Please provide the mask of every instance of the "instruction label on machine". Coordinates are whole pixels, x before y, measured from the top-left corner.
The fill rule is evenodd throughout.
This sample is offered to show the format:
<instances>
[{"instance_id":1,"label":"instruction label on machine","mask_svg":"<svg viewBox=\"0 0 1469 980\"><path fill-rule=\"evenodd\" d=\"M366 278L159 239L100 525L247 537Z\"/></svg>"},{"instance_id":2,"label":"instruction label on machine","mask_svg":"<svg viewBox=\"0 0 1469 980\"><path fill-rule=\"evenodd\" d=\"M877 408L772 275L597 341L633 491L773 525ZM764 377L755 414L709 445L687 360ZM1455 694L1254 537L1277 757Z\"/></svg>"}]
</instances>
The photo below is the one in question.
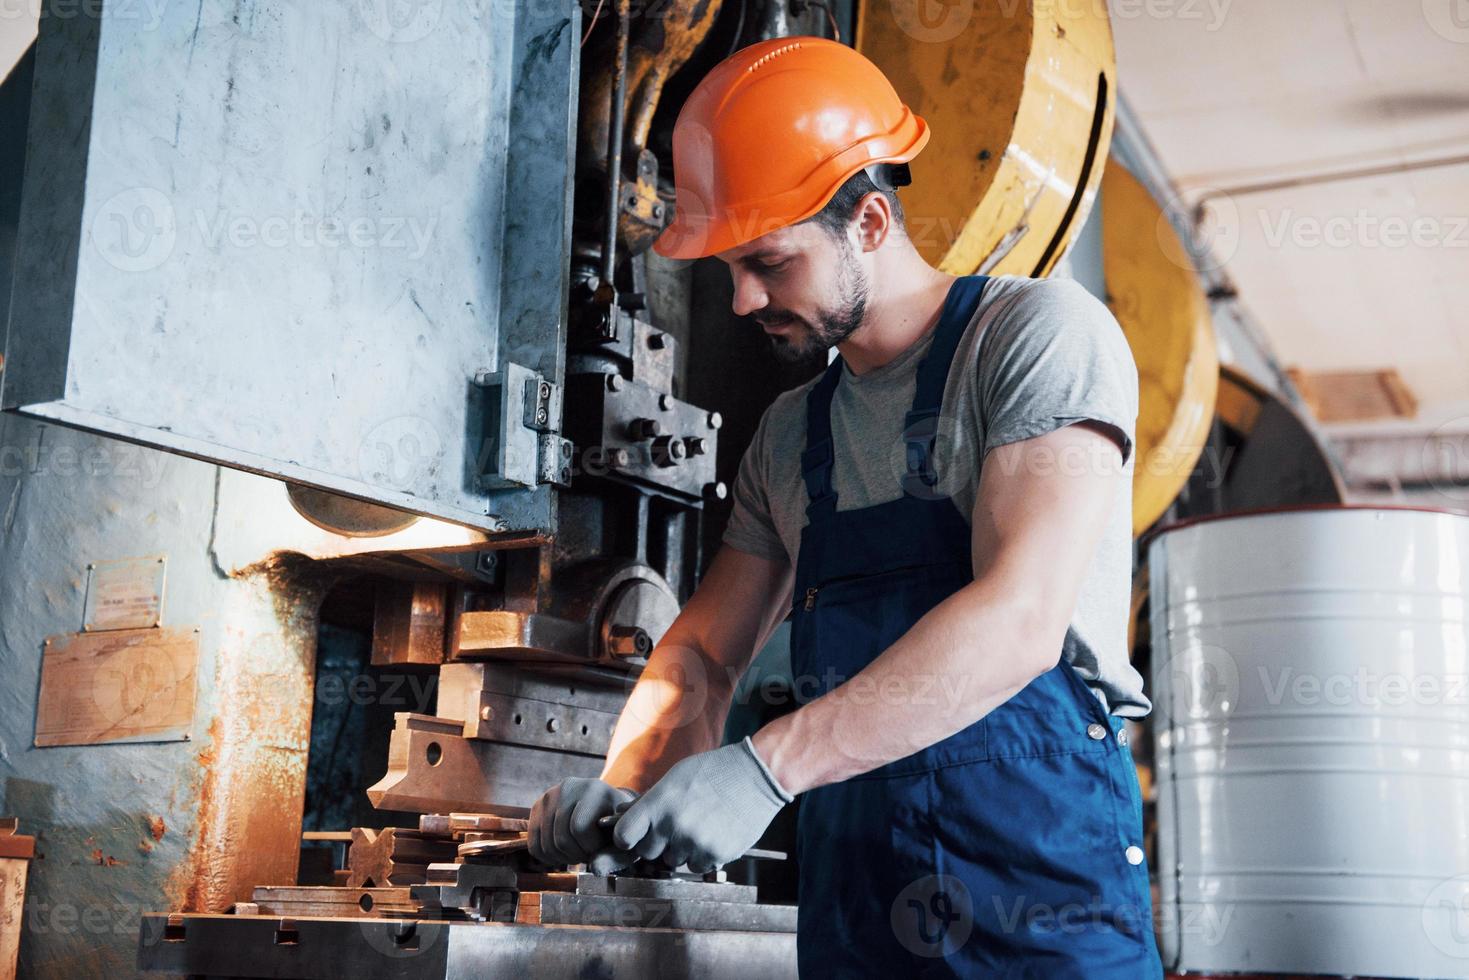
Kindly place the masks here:
<instances>
[{"instance_id":1,"label":"instruction label on machine","mask_svg":"<svg viewBox=\"0 0 1469 980\"><path fill-rule=\"evenodd\" d=\"M96 562L89 564L83 630L90 631L147 628L161 625L166 567L165 559L157 557Z\"/></svg>"},{"instance_id":2,"label":"instruction label on machine","mask_svg":"<svg viewBox=\"0 0 1469 980\"><path fill-rule=\"evenodd\" d=\"M147 629L65 634L46 639L34 744L38 747L123 742L187 740L193 721L199 646L197 629Z\"/></svg>"}]
</instances>

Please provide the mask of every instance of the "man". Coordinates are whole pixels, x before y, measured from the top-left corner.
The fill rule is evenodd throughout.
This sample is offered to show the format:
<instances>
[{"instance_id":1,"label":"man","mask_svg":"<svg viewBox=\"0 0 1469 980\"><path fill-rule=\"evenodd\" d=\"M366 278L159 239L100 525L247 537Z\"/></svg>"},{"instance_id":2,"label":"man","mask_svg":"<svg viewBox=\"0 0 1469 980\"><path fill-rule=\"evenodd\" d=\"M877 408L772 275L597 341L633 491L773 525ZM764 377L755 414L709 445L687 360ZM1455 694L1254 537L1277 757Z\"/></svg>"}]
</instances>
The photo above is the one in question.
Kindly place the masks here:
<instances>
[{"instance_id":1,"label":"man","mask_svg":"<svg viewBox=\"0 0 1469 980\"><path fill-rule=\"evenodd\" d=\"M820 377L777 398L766 412L734 484L734 511L721 548L695 594L654 651L615 730L602 780L570 779L548 791L531 811L530 848L540 860L614 870L639 857L705 870L734 859L754 844L783 805L800 796L798 957L802 975L1160 978L1142 843L1141 800L1122 721L1151 709L1125 647L1131 562L1130 489L1138 378L1125 338L1105 307L1069 281L947 276L927 264L906 237L895 187L929 135L874 65L850 48L817 38L783 38L747 47L716 67L688 99L675 128L676 216L654 248L677 259L715 254L731 268L734 313L755 317L783 357L840 352ZM738 743L719 747L735 681L789 612L797 709ZM609 842L597 819L620 812Z\"/></svg>"}]
</instances>

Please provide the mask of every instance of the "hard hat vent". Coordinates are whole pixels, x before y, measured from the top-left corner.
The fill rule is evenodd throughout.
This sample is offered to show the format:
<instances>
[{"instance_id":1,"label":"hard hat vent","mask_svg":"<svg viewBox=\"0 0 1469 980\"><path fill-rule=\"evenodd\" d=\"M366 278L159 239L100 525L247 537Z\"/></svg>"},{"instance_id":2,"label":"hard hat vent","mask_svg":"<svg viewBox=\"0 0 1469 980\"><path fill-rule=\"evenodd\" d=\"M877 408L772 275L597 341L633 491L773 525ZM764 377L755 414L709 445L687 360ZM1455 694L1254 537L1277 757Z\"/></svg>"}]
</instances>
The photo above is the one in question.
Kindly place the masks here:
<instances>
[{"instance_id":1,"label":"hard hat vent","mask_svg":"<svg viewBox=\"0 0 1469 980\"><path fill-rule=\"evenodd\" d=\"M777 48L765 54L750 64L747 68L747 72L753 72L778 56L787 52L798 49L802 46L800 42L794 42Z\"/></svg>"}]
</instances>

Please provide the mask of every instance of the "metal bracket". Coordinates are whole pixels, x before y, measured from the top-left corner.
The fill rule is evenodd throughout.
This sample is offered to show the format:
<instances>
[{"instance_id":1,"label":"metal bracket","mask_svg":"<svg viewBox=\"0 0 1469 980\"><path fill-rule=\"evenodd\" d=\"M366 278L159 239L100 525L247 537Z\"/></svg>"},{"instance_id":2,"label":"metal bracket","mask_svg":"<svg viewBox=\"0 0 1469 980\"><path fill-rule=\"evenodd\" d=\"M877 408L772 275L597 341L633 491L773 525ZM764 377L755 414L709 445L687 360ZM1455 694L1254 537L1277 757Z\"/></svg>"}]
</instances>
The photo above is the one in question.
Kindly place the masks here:
<instances>
[{"instance_id":1,"label":"metal bracket","mask_svg":"<svg viewBox=\"0 0 1469 980\"><path fill-rule=\"evenodd\" d=\"M571 444L559 435L562 422L563 388L528 368L508 362L501 371L477 376L476 383L487 390L487 401L483 451L480 458L479 481L483 489L509 489L533 487L543 483L570 484Z\"/></svg>"}]
</instances>

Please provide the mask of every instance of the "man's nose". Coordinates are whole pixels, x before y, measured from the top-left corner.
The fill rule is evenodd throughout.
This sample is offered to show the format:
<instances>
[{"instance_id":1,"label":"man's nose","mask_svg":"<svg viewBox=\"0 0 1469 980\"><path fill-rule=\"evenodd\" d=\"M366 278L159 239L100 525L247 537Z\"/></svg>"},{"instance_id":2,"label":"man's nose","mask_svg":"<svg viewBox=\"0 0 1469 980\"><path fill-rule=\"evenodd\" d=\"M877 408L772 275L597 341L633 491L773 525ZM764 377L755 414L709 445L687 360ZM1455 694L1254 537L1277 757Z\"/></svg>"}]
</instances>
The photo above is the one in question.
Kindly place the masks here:
<instances>
[{"instance_id":1,"label":"man's nose","mask_svg":"<svg viewBox=\"0 0 1469 980\"><path fill-rule=\"evenodd\" d=\"M732 310L736 316L746 316L768 305L769 300L768 296L756 277L748 274L740 273L732 273L734 292L732 299Z\"/></svg>"}]
</instances>

